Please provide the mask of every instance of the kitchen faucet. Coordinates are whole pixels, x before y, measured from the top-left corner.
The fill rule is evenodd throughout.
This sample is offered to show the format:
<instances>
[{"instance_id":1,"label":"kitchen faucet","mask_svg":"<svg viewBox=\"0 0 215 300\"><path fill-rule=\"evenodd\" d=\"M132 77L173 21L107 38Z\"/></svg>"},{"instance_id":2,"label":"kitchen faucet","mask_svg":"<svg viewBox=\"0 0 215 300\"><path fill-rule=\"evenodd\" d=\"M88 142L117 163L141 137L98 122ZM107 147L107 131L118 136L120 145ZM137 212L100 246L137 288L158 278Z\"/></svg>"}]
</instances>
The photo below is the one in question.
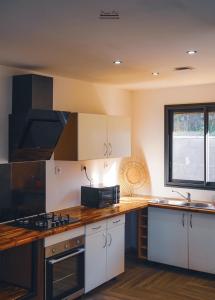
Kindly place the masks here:
<instances>
[{"instance_id":1,"label":"kitchen faucet","mask_svg":"<svg viewBox=\"0 0 215 300\"><path fill-rule=\"evenodd\" d=\"M178 194L188 201L189 202L191 202L191 193L187 192L186 194L188 195L186 196L179 192L175 190L172 190L172 192L174 192Z\"/></svg>"}]
</instances>

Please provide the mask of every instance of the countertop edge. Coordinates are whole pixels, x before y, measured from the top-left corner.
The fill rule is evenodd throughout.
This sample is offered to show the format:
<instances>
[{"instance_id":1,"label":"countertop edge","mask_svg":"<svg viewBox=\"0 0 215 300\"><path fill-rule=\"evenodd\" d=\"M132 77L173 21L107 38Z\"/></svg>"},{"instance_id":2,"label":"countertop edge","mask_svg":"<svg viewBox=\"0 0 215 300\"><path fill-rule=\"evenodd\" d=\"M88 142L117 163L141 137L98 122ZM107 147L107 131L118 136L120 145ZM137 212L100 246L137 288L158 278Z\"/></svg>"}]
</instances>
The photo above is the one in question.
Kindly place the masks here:
<instances>
[{"instance_id":1,"label":"countertop edge","mask_svg":"<svg viewBox=\"0 0 215 300\"><path fill-rule=\"evenodd\" d=\"M133 197L122 197L119 205L112 207L105 208L101 209L95 209L79 206L57 211L56 213L68 213L73 216L81 218L79 222L63 226L58 228L52 229L45 231L38 231L32 230L16 227L9 226L8 224L4 224L0 225L0 251L30 243L46 237L50 236L64 232L92 223L96 222L127 213L149 207L155 207L165 209L169 209L185 211L198 213L215 214L215 210L204 209L189 207L178 206L163 204L149 203L150 200L162 197L144 196L137 196Z\"/></svg>"}]
</instances>

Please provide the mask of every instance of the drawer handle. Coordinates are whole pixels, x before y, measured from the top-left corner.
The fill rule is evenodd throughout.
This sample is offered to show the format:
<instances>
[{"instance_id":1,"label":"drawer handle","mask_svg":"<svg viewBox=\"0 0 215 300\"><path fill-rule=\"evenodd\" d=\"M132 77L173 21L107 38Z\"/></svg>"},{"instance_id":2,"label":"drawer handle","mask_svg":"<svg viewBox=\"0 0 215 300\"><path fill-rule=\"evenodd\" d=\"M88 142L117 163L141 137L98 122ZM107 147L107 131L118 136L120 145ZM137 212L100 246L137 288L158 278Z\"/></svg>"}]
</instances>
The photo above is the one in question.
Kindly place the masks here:
<instances>
[{"instance_id":1,"label":"drawer handle","mask_svg":"<svg viewBox=\"0 0 215 300\"><path fill-rule=\"evenodd\" d=\"M113 221L114 224L119 223L121 220L120 219L116 221Z\"/></svg>"},{"instance_id":2,"label":"drawer handle","mask_svg":"<svg viewBox=\"0 0 215 300\"><path fill-rule=\"evenodd\" d=\"M94 227L91 229L96 230L97 230L101 228L101 225L97 227Z\"/></svg>"},{"instance_id":3,"label":"drawer handle","mask_svg":"<svg viewBox=\"0 0 215 300\"><path fill-rule=\"evenodd\" d=\"M58 259L53 259L49 260L49 263L53 265L59 262L63 261L67 259L75 256L80 254L84 252L86 250L83 248L78 249L76 252L75 252L71 254L65 256Z\"/></svg>"}]
</instances>

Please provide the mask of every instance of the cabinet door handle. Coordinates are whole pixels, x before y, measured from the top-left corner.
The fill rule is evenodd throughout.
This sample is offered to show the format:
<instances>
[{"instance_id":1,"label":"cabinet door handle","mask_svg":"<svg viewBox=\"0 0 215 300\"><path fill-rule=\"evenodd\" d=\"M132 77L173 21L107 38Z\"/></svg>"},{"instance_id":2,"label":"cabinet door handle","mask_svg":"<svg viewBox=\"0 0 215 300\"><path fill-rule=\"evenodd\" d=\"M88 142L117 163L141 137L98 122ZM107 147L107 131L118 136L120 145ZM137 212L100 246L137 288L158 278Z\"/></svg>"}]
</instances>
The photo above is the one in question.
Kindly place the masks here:
<instances>
[{"instance_id":1,"label":"cabinet door handle","mask_svg":"<svg viewBox=\"0 0 215 300\"><path fill-rule=\"evenodd\" d=\"M113 221L113 224L119 223L120 221L120 219L116 221Z\"/></svg>"},{"instance_id":2,"label":"cabinet door handle","mask_svg":"<svg viewBox=\"0 0 215 300\"><path fill-rule=\"evenodd\" d=\"M81 248L79 249L74 253L67 255L58 259L53 259L49 260L49 263L53 265L57 263L65 260L69 258L73 257L82 253L86 250L85 249Z\"/></svg>"},{"instance_id":3,"label":"cabinet door handle","mask_svg":"<svg viewBox=\"0 0 215 300\"><path fill-rule=\"evenodd\" d=\"M104 240L105 242L103 246L103 248L106 248L107 244L107 236L103 233Z\"/></svg>"},{"instance_id":4,"label":"cabinet door handle","mask_svg":"<svg viewBox=\"0 0 215 300\"><path fill-rule=\"evenodd\" d=\"M109 155L108 153L109 157L112 153L112 145L109 141L108 145L110 150L109 151Z\"/></svg>"},{"instance_id":5,"label":"cabinet door handle","mask_svg":"<svg viewBox=\"0 0 215 300\"><path fill-rule=\"evenodd\" d=\"M110 237L110 241L108 245L108 247L110 247L112 242L112 237L110 233L108 233L109 237Z\"/></svg>"},{"instance_id":6,"label":"cabinet door handle","mask_svg":"<svg viewBox=\"0 0 215 300\"><path fill-rule=\"evenodd\" d=\"M192 220L192 213L190 216L190 227L192 228L193 227Z\"/></svg>"},{"instance_id":7,"label":"cabinet door handle","mask_svg":"<svg viewBox=\"0 0 215 300\"><path fill-rule=\"evenodd\" d=\"M108 147L106 143L104 143L104 150L105 148L104 156L107 156L108 152Z\"/></svg>"},{"instance_id":8,"label":"cabinet door handle","mask_svg":"<svg viewBox=\"0 0 215 300\"><path fill-rule=\"evenodd\" d=\"M101 228L101 225L97 227L94 227L91 229L96 230L97 230Z\"/></svg>"},{"instance_id":9,"label":"cabinet door handle","mask_svg":"<svg viewBox=\"0 0 215 300\"><path fill-rule=\"evenodd\" d=\"M185 214L183 212L182 219L182 224L184 228L185 225Z\"/></svg>"}]
</instances>

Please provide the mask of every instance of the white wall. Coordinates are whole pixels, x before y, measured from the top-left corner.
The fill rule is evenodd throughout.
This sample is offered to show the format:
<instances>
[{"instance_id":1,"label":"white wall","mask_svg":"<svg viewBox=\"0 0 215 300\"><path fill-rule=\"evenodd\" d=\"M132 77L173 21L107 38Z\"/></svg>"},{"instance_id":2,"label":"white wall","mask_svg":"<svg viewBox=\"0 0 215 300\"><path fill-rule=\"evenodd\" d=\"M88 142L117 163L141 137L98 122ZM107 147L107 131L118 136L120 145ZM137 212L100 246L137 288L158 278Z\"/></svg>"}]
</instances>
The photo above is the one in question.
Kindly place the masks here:
<instances>
[{"instance_id":1,"label":"white wall","mask_svg":"<svg viewBox=\"0 0 215 300\"><path fill-rule=\"evenodd\" d=\"M209 84L205 85L161 89L149 90L144 90L134 91L132 95L133 107L133 151L134 155L141 157L145 164L148 170L148 184L143 188L137 192L146 194L151 193L152 195L163 196L171 196L175 195L171 192L172 188L164 187L164 104L176 104L208 102L215 102L215 84ZM177 189L182 192L187 191L191 192L193 199L200 200L210 200L215 198L215 191L208 191L188 189Z\"/></svg>"},{"instance_id":2,"label":"white wall","mask_svg":"<svg viewBox=\"0 0 215 300\"><path fill-rule=\"evenodd\" d=\"M46 162L46 208L47 212L54 211L66 208L75 206L80 205L81 193L80 185L90 185L86 178L85 173L81 171L81 164L86 165L89 176L92 178L94 183L103 183L109 185L118 183L118 169L120 165L120 159L114 159L110 160L97 160L80 162L58 161L51 160Z\"/></svg>"},{"instance_id":3,"label":"white wall","mask_svg":"<svg viewBox=\"0 0 215 300\"><path fill-rule=\"evenodd\" d=\"M72 79L60 77L54 77L54 109L59 110L64 110L76 112L91 113L95 113L113 115L131 115L131 109L130 92L122 89L116 88L110 85L95 84Z\"/></svg>"},{"instance_id":4,"label":"white wall","mask_svg":"<svg viewBox=\"0 0 215 300\"><path fill-rule=\"evenodd\" d=\"M99 85L61 77L54 77L54 109L91 113L101 113L113 115L130 115L132 111L133 127L133 155L141 159L145 164L148 171L148 183L141 189L136 191L137 193L158 195L163 196L172 196L171 188L164 188L164 104L174 104L200 102L215 102L215 84L202 85L178 88L173 88L149 90L141 90L130 92L106 85ZM81 162L53 162L52 171L58 166L62 171L58 174L52 175L49 187L49 192L47 196L47 208L49 211L75 205L80 203L80 188L81 184L87 184L86 179L80 169ZM8 115L11 111L11 93L12 89L11 80L12 76L18 74L29 73L22 70L0 66L0 163L7 162L8 156ZM120 160L102 160L83 162L88 166L89 175L96 180L101 181L111 178L113 183L117 181L117 177ZM211 191L190 190L194 199L209 200L215 197L215 192Z\"/></svg>"},{"instance_id":5,"label":"white wall","mask_svg":"<svg viewBox=\"0 0 215 300\"><path fill-rule=\"evenodd\" d=\"M94 84L76 80L60 77L54 77L54 109L59 110L63 110L76 112L99 113L113 115L131 115L131 105L130 92L107 85ZM80 204L80 186L83 184L89 184L83 172L81 172L81 162L53 162L47 163L47 192L46 203L47 211L51 211L65 208ZM0 163L4 163L8 161L8 114L11 113L12 103L12 75L31 73L28 71L0 66ZM96 181L100 182L107 181L113 184L119 182L117 177L120 160L115 160L99 160L83 162L87 167L89 175ZM60 172L55 175L55 167L60 168Z\"/></svg>"},{"instance_id":6,"label":"white wall","mask_svg":"<svg viewBox=\"0 0 215 300\"><path fill-rule=\"evenodd\" d=\"M77 80L59 77L54 77L54 109L59 110L88 113L96 113L112 115L124 115L128 116L132 114L130 92L107 85L94 84ZM83 172L81 172L81 164L86 165L89 176L92 178L94 183L103 183L114 184L118 183L118 172L121 159L97 160L81 162L64 162L56 161L49 165L50 175L49 179L47 182L47 211L52 211L80 204L80 185L89 184ZM54 174L55 167L61 168L59 174Z\"/></svg>"}]
</instances>

